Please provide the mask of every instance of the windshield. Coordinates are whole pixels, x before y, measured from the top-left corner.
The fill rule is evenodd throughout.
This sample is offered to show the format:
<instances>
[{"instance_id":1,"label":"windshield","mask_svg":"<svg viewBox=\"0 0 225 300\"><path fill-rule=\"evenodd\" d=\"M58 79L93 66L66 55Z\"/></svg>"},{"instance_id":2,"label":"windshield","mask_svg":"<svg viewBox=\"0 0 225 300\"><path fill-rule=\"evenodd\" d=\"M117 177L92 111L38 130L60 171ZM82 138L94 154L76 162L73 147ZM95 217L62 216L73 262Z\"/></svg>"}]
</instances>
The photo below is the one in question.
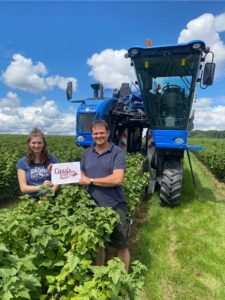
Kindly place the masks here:
<instances>
[{"instance_id":1,"label":"windshield","mask_svg":"<svg viewBox=\"0 0 225 300\"><path fill-rule=\"evenodd\" d=\"M89 133L91 132L91 128L94 118L96 114L97 113L80 113L77 117L77 127L76 127L78 132L85 132Z\"/></svg>"},{"instance_id":2,"label":"windshield","mask_svg":"<svg viewBox=\"0 0 225 300\"><path fill-rule=\"evenodd\" d=\"M186 129L193 99L197 73L199 62L199 55L194 54L182 55L172 55L165 52L165 54L156 56L148 57L147 56L134 58L134 63L139 84L140 91L141 91L145 107L146 113L150 122L151 129Z\"/></svg>"}]
</instances>

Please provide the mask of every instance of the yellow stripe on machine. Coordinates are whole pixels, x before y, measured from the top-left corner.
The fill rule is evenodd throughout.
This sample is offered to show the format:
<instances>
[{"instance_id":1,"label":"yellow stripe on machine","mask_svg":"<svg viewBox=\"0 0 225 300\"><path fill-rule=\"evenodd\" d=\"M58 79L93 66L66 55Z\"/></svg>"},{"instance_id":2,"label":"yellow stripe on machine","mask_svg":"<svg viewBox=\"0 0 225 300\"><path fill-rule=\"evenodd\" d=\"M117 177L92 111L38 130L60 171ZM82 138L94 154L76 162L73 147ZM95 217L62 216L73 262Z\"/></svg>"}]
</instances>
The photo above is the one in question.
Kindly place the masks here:
<instances>
[{"instance_id":1,"label":"yellow stripe on machine","mask_svg":"<svg viewBox=\"0 0 225 300\"><path fill-rule=\"evenodd\" d=\"M181 60L181 66L185 66L186 64L186 60L187 59L183 58Z\"/></svg>"},{"instance_id":2,"label":"yellow stripe on machine","mask_svg":"<svg viewBox=\"0 0 225 300\"><path fill-rule=\"evenodd\" d=\"M147 61L144 62L144 67L147 69L149 66L149 62Z\"/></svg>"}]
</instances>

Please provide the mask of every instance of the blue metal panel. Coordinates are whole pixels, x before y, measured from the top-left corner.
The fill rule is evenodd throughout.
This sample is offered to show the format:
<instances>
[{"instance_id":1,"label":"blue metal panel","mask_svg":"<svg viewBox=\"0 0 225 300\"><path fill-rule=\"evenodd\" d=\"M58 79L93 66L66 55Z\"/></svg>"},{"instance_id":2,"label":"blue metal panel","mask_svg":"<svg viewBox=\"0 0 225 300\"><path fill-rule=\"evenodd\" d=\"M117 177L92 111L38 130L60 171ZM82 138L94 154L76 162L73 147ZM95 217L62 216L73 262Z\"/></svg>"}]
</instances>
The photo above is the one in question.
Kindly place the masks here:
<instances>
[{"instance_id":1,"label":"blue metal panel","mask_svg":"<svg viewBox=\"0 0 225 300\"><path fill-rule=\"evenodd\" d=\"M156 149L157 148L175 149L194 150L202 150L202 146L192 145L194 146L187 145L187 131L185 130L151 130L152 133Z\"/></svg>"},{"instance_id":2,"label":"blue metal panel","mask_svg":"<svg viewBox=\"0 0 225 300\"><path fill-rule=\"evenodd\" d=\"M116 98L105 98L103 99L88 99L78 107L77 112L77 120L76 141L76 145L85 147L90 146L93 142L92 136L90 131L80 131L79 129L84 127L80 127L82 114L85 114L87 117L90 113L90 118L92 118L90 121L91 123L97 119L106 119L107 116L108 118L108 124L110 121L110 111L112 110L113 104L114 103L118 101L118 99ZM111 127L111 124L108 125ZM94 117L93 113L95 113Z\"/></svg>"},{"instance_id":3,"label":"blue metal panel","mask_svg":"<svg viewBox=\"0 0 225 300\"><path fill-rule=\"evenodd\" d=\"M185 130L152 130L152 132L156 148L181 149L186 149L187 147L187 131Z\"/></svg>"},{"instance_id":4,"label":"blue metal panel","mask_svg":"<svg viewBox=\"0 0 225 300\"><path fill-rule=\"evenodd\" d=\"M187 148L188 150L192 150L199 151L203 149L203 147L202 146L194 145L188 145Z\"/></svg>"},{"instance_id":5,"label":"blue metal panel","mask_svg":"<svg viewBox=\"0 0 225 300\"><path fill-rule=\"evenodd\" d=\"M155 53L157 54L159 50L168 50L170 51L172 49L180 53L184 53L186 51L192 52L196 52L200 49L204 51L206 47L204 42L201 40L192 40L192 41L187 43L183 43L172 45L154 46L149 47L145 47L145 48L137 46L138 47L133 47L128 50L128 54L129 52L130 54L133 49L137 49L137 50L151 53ZM194 48L193 45L195 44L199 44L200 46L200 48L198 49ZM134 55L130 56L132 57L136 56ZM139 56L139 53L138 54Z\"/></svg>"},{"instance_id":6,"label":"blue metal panel","mask_svg":"<svg viewBox=\"0 0 225 300\"><path fill-rule=\"evenodd\" d=\"M113 102L117 102L118 100L119 99L111 98L107 98L103 100L100 100L96 108L96 112L99 112L100 118L103 118L106 111L110 109L112 109L113 103Z\"/></svg>"}]
</instances>

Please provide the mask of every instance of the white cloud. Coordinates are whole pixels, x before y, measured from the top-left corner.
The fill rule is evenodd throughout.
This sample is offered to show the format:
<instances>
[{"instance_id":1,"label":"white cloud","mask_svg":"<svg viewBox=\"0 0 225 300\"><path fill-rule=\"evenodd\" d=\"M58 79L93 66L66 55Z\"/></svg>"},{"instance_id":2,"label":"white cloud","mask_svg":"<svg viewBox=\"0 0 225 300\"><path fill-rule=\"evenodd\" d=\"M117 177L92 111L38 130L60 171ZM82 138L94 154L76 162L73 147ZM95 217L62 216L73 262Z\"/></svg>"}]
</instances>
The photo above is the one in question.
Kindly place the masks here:
<instances>
[{"instance_id":1,"label":"white cloud","mask_svg":"<svg viewBox=\"0 0 225 300\"><path fill-rule=\"evenodd\" d=\"M211 51L214 52L216 65L216 76L224 76L225 74L224 70L225 60L225 45L220 36L220 32L221 33L225 31L225 13L215 16L210 13L205 13L197 18L190 21L186 26L186 28L181 31L178 39L178 43L189 42L189 41L199 39L205 41L206 45L209 46Z\"/></svg>"},{"instance_id":2,"label":"white cloud","mask_svg":"<svg viewBox=\"0 0 225 300\"><path fill-rule=\"evenodd\" d=\"M45 132L47 131L47 134L62 135L75 135L75 114L64 114L55 120L55 122L50 125L49 126Z\"/></svg>"},{"instance_id":3,"label":"white cloud","mask_svg":"<svg viewBox=\"0 0 225 300\"><path fill-rule=\"evenodd\" d=\"M34 63L30 58L27 58L19 54L14 54L13 59L10 64L2 74L2 78L4 82L7 86L11 88L16 88L28 92L33 93L37 93L51 89L55 86L61 89L66 89L67 81L72 81L74 90L78 89L77 88L77 79L72 77L63 77L58 75L52 76L47 77L48 72L46 66L41 62Z\"/></svg>"},{"instance_id":4,"label":"white cloud","mask_svg":"<svg viewBox=\"0 0 225 300\"><path fill-rule=\"evenodd\" d=\"M201 109L203 107L210 106L211 102L212 104L212 99L210 98L202 98L198 100L197 100L195 104L195 107Z\"/></svg>"},{"instance_id":5,"label":"white cloud","mask_svg":"<svg viewBox=\"0 0 225 300\"><path fill-rule=\"evenodd\" d=\"M134 70L134 68L130 66L130 60L125 58L124 56L127 51L124 49L118 50L106 49L99 53L92 54L92 57L87 60L87 64L93 69L89 73L94 79L101 82L105 88L119 88L123 82L131 82L136 80L136 76Z\"/></svg>"},{"instance_id":6,"label":"white cloud","mask_svg":"<svg viewBox=\"0 0 225 300\"><path fill-rule=\"evenodd\" d=\"M215 18L215 25L216 29L218 32L222 32L225 31L225 13L224 13L220 15Z\"/></svg>"},{"instance_id":7,"label":"white cloud","mask_svg":"<svg viewBox=\"0 0 225 300\"><path fill-rule=\"evenodd\" d=\"M20 101L17 94L16 94L12 92L8 92L6 97L1 99L0 100L0 108L5 108L3 107L11 108L15 108L19 106L20 105Z\"/></svg>"},{"instance_id":8,"label":"white cloud","mask_svg":"<svg viewBox=\"0 0 225 300\"><path fill-rule=\"evenodd\" d=\"M65 77L67 78L57 75L53 77L49 77L45 79L47 80L45 80L46 84L50 87L57 86L62 89L66 89L67 83L68 81L72 81L73 85L73 89L76 90L77 88L77 80L75 78L71 77Z\"/></svg>"},{"instance_id":9,"label":"white cloud","mask_svg":"<svg viewBox=\"0 0 225 300\"><path fill-rule=\"evenodd\" d=\"M21 107L19 98L16 93L9 92L5 98L0 99L0 133L15 133L13 134L29 133L33 127L40 127L46 134L65 135L75 135L75 117L74 108L68 113L62 113L59 109L55 101L44 98L44 97L35 101L32 106L26 107ZM195 129L204 130L225 130L225 106L221 105L225 102L224 98L217 99L201 98L194 104L195 114L194 125L195 123ZM214 106L209 106L213 103Z\"/></svg>"},{"instance_id":10,"label":"white cloud","mask_svg":"<svg viewBox=\"0 0 225 300\"><path fill-rule=\"evenodd\" d=\"M54 100L48 100L44 97L40 99L34 102L33 106L36 107L41 108L41 113L44 117L52 119L53 118L59 117L61 113L60 113L58 108Z\"/></svg>"},{"instance_id":11,"label":"white cloud","mask_svg":"<svg viewBox=\"0 0 225 300\"><path fill-rule=\"evenodd\" d=\"M215 16L210 13L206 13L193 20L187 23L186 28L181 31L178 39L178 43L188 42L192 40L203 40L210 49L214 53L215 57L214 61L216 62L216 75L217 77L225 75L224 67L225 65L225 45L220 35L220 34L225 32L225 13ZM204 130L225 130L225 105L224 107L225 100L224 96L216 99L204 98L199 99L194 105L195 114L195 118L194 122L195 126L195 129Z\"/></svg>"},{"instance_id":12,"label":"white cloud","mask_svg":"<svg viewBox=\"0 0 225 300\"><path fill-rule=\"evenodd\" d=\"M213 100L208 98L202 98L197 101L194 106L195 112L195 118L194 122L195 126L194 129L205 130L225 130L225 106L218 104L215 106L210 106L211 103L213 103Z\"/></svg>"},{"instance_id":13,"label":"white cloud","mask_svg":"<svg viewBox=\"0 0 225 300\"><path fill-rule=\"evenodd\" d=\"M48 134L65 135L75 135L75 113L62 113L59 109L57 105L54 100L49 100L45 98L42 98L35 101L32 106L26 107L21 107L19 99L17 95L11 92L9 92L6 97L0 100L0 133L15 133L13 134L29 133L33 127L37 127L41 128L44 132Z\"/></svg>"}]
</instances>

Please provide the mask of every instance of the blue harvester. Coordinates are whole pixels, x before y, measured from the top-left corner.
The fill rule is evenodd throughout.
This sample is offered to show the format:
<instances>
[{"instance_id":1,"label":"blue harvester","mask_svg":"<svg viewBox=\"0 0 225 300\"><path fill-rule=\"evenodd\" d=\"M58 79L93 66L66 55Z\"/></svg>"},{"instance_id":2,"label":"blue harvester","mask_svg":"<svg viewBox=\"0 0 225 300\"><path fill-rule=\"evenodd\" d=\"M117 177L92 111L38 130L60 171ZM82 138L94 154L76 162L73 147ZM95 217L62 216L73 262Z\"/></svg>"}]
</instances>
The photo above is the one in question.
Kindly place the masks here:
<instances>
[{"instance_id":1,"label":"blue harvester","mask_svg":"<svg viewBox=\"0 0 225 300\"><path fill-rule=\"evenodd\" d=\"M169 206L176 206L180 201L183 173L183 163L184 151L187 151L193 182L195 183L189 154L189 150L201 150L201 146L189 146L187 142L189 130L193 129L194 114L192 108L197 83L202 89L212 85L215 70L214 55L203 41L198 40L187 43L169 46L151 47L133 47L128 50L126 57L131 60L131 64L135 69L137 80L136 84L122 83L120 90L114 90L111 97L104 97L104 91L101 83L91 84L94 91L93 98L74 102L80 102L76 117L76 145L88 146L92 143L92 139L90 130L92 122L97 119L103 119L107 121L110 127L110 137L112 141L128 152L134 152L146 150L146 157L143 163L143 170L150 172L148 192L153 194L157 182L160 187L160 203ZM67 99L71 101L72 95L72 85L69 81L67 89ZM145 146L143 146L143 133L146 133L146 139ZM205 57L212 57L209 63Z\"/></svg>"}]
</instances>

